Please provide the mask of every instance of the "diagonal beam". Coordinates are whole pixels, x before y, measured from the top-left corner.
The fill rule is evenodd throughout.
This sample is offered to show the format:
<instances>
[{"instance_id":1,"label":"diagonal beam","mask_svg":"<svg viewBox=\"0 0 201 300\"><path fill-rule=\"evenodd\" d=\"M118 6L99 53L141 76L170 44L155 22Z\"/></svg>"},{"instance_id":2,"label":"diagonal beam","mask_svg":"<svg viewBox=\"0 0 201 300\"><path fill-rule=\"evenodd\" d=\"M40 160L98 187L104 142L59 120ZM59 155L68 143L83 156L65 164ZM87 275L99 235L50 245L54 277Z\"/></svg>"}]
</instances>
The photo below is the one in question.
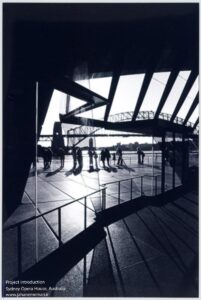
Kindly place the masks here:
<instances>
[{"instance_id":1,"label":"diagonal beam","mask_svg":"<svg viewBox=\"0 0 201 300\"><path fill-rule=\"evenodd\" d=\"M194 84L195 79L196 79L198 74L197 73L197 72L192 71L189 78L188 79L186 84L179 99L175 109L170 120L172 122L173 122L179 111L182 105L191 89L193 84Z\"/></svg>"},{"instance_id":2,"label":"diagonal beam","mask_svg":"<svg viewBox=\"0 0 201 300\"><path fill-rule=\"evenodd\" d=\"M157 119L158 118L169 94L172 88L179 73L179 71L177 70L173 71L172 71L169 77L168 81L166 85L160 101L157 109L155 113L154 119Z\"/></svg>"},{"instance_id":3,"label":"diagonal beam","mask_svg":"<svg viewBox=\"0 0 201 300\"><path fill-rule=\"evenodd\" d=\"M98 104L99 103L107 103L108 100L105 98L88 89L73 81L68 78L61 78L59 79L50 79L46 82L50 85L56 89L60 91L70 95L74 97L85 101L92 104L94 103Z\"/></svg>"},{"instance_id":4,"label":"diagonal beam","mask_svg":"<svg viewBox=\"0 0 201 300\"><path fill-rule=\"evenodd\" d=\"M187 114L185 119L184 120L183 125L187 125L186 124L191 116L196 107L199 102L199 95L198 93L192 104Z\"/></svg>"},{"instance_id":5,"label":"diagonal beam","mask_svg":"<svg viewBox=\"0 0 201 300\"><path fill-rule=\"evenodd\" d=\"M145 74L145 77L143 81L142 87L140 91L140 94L139 94L135 109L133 115L132 121L133 123L136 119L138 114L143 101L148 88L153 75L153 70L149 71Z\"/></svg>"},{"instance_id":6,"label":"diagonal beam","mask_svg":"<svg viewBox=\"0 0 201 300\"><path fill-rule=\"evenodd\" d=\"M108 102L106 108L104 119L104 121L107 121L110 113L111 108L115 94L119 81L123 67L124 62L125 52L128 46L126 42L124 40L123 45L120 54L115 56L114 63L113 71L113 75L111 84L108 98Z\"/></svg>"},{"instance_id":7,"label":"diagonal beam","mask_svg":"<svg viewBox=\"0 0 201 300\"><path fill-rule=\"evenodd\" d=\"M112 79L109 95L108 100L108 104L107 104L105 113L104 120L107 121L108 119L112 104L114 97L116 91L120 76L121 73L120 72L116 72L113 76Z\"/></svg>"},{"instance_id":8,"label":"diagonal beam","mask_svg":"<svg viewBox=\"0 0 201 300\"><path fill-rule=\"evenodd\" d=\"M63 118L67 119L66 120L70 117L77 114L84 112L87 112L88 111L102 106L106 104L105 103L93 104L92 104L87 103L75 109L64 115L63 114Z\"/></svg>"}]
</instances>

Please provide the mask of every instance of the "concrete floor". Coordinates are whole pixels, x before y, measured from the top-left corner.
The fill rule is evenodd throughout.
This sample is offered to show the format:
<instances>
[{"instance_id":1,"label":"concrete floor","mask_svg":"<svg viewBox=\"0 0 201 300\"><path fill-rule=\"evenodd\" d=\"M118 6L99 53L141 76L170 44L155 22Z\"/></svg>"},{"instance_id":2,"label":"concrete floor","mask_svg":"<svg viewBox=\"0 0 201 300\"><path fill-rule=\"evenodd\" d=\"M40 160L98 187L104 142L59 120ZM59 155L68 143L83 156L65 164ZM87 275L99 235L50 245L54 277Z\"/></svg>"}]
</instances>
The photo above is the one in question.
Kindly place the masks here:
<instances>
[{"instance_id":1,"label":"concrete floor","mask_svg":"<svg viewBox=\"0 0 201 300\"><path fill-rule=\"evenodd\" d=\"M69 270L66 275L57 281L56 287L65 287L66 291L56 291L51 293L52 296L83 296L83 287L87 296L128 296L132 297L143 296L186 296L189 292L191 296L196 296L197 290L195 277L188 284L184 284L191 266L196 263L198 248L198 221L197 194L190 193L160 208L148 207L108 226L105 230L107 235L103 240L82 259ZM134 160L128 167L120 168L113 167L109 170L105 170L101 167L97 172L88 172L88 158L85 158L82 173L75 175L71 172L72 164L71 158L67 156L64 169L60 170L59 160L54 160L50 169L44 171L40 160L38 164L37 195L37 214L43 213L55 208L56 210L38 219L27 222L20 226L21 236L21 250L19 248L17 227L5 231L3 246L3 267L5 279L12 279L18 276L19 267L23 273L35 264L37 260L41 261L56 250L59 246L58 235L63 245L84 230L84 199L67 206L61 208L61 231L58 225L59 216L58 207L97 191L103 184L124 179L130 179L121 183L120 196L120 202L131 200L131 191L130 178L145 175L160 174L160 162L155 162L155 169L152 168L152 162L139 165ZM35 172L32 168L26 186L22 203L11 217L7 220L5 227L15 224L24 220L36 214L36 203ZM101 193L99 192L87 198L87 226L94 224L96 213L101 210ZM106 208L118 205L118 183L107 185ZM154 183L151 177L145 176L143 180L143 194L152 196L156 191ZM141 178L135 178L132 183L132 199L141 195ZM166 166L166 186L168 190L171 186L171 166ZM160 176L157 183L157 193L160 193ZM180 178L176 174L176 182L180 183ZM83 275L86 279L83 284Z\"/></svg>"}]
</instances>

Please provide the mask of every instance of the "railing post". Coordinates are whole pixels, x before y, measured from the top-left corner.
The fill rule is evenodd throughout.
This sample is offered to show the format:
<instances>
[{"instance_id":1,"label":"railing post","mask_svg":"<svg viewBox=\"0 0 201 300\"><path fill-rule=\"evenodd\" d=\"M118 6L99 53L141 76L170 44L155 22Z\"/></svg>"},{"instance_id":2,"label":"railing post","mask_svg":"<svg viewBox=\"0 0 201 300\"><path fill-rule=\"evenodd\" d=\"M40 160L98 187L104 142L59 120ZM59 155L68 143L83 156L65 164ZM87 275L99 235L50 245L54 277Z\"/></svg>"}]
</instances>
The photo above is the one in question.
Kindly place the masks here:
<instances>
[{"instance_id":1,"label":"railing post","mask_svg":"<svg viewBox=\"0 0 201 300\"><path fill-rule=\"evenodd\" d=\"M118 183L118 204L120 204L120 180Z\"/></svg>"},{"instance_id":2,"label":"railing post","mask_svg":"<svg viewBox=\"0 0 201 300\"><path fill-rule=\"evenodd\" d=\"M143 194L143 176L141 176L141 197Z\"/></svg>"},{"instance_id":3,"label":"railing post","mask_svg":"<svg viewBox=\"0 0 201 300\"><path fill-rule=\"evenodd\" d=\"M131 177L131 182L130 195L130 200L132 200L132 179Z\"/></svg>"},{"instance_id":4,"label":"railing post","mask_svg":"<svg viewBox=\"0 0 201 300\"><path fill-rule=\"evenodd\" d=\"M18 275L21 275L22 271L22 255L21 248L22 250L21 241L21 226L20 224L17 228L18 244Z\"/></svg>"},{"instance_id":5,"label":"railing post","mask_svg":"<svg viewBox=\"0 0 201 300\"><path fill-rule=\"evenodd\" d=\"M86 230L87 226L87 208L86 204L87 200L86 202L87 197L84 197L84 230Z\"/></svg>"},{"instance_id":6,"label":"railing post","mask_svg":"<svg viewBox=\"0 0 201 300\"><path fill-rule=\"evenodd\" d=\"M85 254L83 261L83 294L84 298L86 295L86 291L87 279L87 275L86 277L87 273L87 257Z\"/></svg>"},{"instance_id":7,"label":"railing post","mask_svg":"<svg viewBox=\"0 0 201 300\"><path fill-rule=\"evenodd\" d=\"M103 187L104 185L104 189L102 191L102 212L106 207L106 188L104 184Z\"/></svg>"},{"instance_id":8,"label":"railing post","mask_svg":"<svg viewBox=\"0 0 201 300\"><path fill-rule=\"evenodd\" d=\"M62 240L61 233L62 235L61 230L61 208L58 208L58 230L59 242L59 246L63 245L62 244Z\"/></svg>"}]
</instances>

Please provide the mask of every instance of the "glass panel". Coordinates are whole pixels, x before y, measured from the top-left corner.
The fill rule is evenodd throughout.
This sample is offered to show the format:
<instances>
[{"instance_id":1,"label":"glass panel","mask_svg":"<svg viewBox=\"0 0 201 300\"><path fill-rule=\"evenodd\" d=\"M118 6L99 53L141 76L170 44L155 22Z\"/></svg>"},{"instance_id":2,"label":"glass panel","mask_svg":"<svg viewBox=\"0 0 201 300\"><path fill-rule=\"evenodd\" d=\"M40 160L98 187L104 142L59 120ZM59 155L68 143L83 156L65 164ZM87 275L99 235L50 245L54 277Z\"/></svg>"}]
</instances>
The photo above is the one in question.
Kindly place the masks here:
<instances>
[{"instance_id":1,"label":"glass panel","mask_svg":"<svg viewBox=\"0 0 201 300\"><path fill-rule=\"evenodd\" d=\"M180 134L175 134L175 186L180 186L182 183L182 166L183 158L182 141L182 135Z\"/></svg>"},{"instance_id":2,"label":"glass panel","mask_svg":"<svg viewBox=\"0 0 201 300\"><path fill-rule=\"evenodd\" d=\"M173 135L171 132L167 132L166 134L165 141L165 179L165 191L169 190L173 188L173 174L175 161L174 152Z\"/></svg>"},{"instance_id":3,"label":"glass panel","mask_svg":"<svg viewBox=\"0 0 201 300\"><path fill-rule=\"evenodd\" d=\"M103 77L101 78L94 78L90 79L90 89L96 93L106 98L108 98L111 84L112 77Z\"/></svg>"},{"instance_id":4,"label":"glass panel","mask_svg":"<svg viewBox=\"0 0 201 300\"><path fill-rule=\"evenodd\" d=\"M192 71L181 71L178 76L169 95L168 96L164 106L163 107L161 112L164 113L172 114L173 113L178 101L181 94L186 84L188 78L191 72Z\"/></svg>"},{"instance_id":5,"label":"glass panel","mask_svg":"<svg viewBox=\"0 0 201 300\"><path fill-rule=\"evenodd\" d=\"M59 114L61 113L65 114L66 112L66 107L67 95L55 89L52 95L46 116L43 124L42 127L41 135L49 135L53 133L53 129L54 125L55 122L59 122Z\"/></svg>"},{"instance_id":6,"label":"glass panel","mask_svg":"<svg viewBox=\"0 0 201 300\"><path fill-rule=\"evenodd\" d=\"M177 115L179 117L185 119L186 116L198 92L198 76L194 83L189 93L186 98Z\"/></svg>"},{"instance_id":7,"label":"glass panel","mask_svg":"<svg viewBox=\"0 0 201 300\"><path fill-rule=\"evenodd\" d=\"M134 109L138 98L143 81L145 74L140 74L138 75L122 75L120 78L114 98L110 112L110 116L119 113L127 112L132 111L132 114L133 114ZM132 115L131 116L132 119Z\"/></svg>"},{"instance_id":8,"label":"glass panel","mask_svg":"<svg viewBox=\"0 0 201 300\"><path fill-rule=\"evenodd\" d=\"M70 96L67 99L66 107L67 105L66 110L67 110L66 113L70 112L84 105L85 103L86 105L86 101L81 100L77 98ZM68 102L69 100L69 104ZM67 98L67 95L66 96Z\"/></svg>"},{"instance_id":9,"label":"glass panel","mask_svg":"<svg viewBox=\"0 0 201 300\"><path fill-rule=\"evenodd\" d=\"M161 149L162 145L162 139L158 137L153 137L153 158L151 164L152 162L153 170L153 179L152 187L153 185L152 191L153 189L153 195L156 195L161 193L162 172L162 153Z\"/></svg>"},{"instance_id":10,"label":"glass panel","mask_svg":"<svg viewBox=\"0 0 201 300\"><path fill-rule=\"evenodd\" d=\"M87 88L104 97L107 99L109 94L111 83L112 77L102 77L98 78L94 78L82 80L77 80L76 82L81 85Z\"/></svg>"},{"instance_id":11,"label":"glass panel","mask_svg":"<svg viewBox=\"0 0 201 300\"><path fill-rule=\"evenodd\" d=\"M198 145L198 141L199 140L195 141L192 139L190 139L189 142L189 168L194 167L198 167L199 161L199 152Z\"/></svg>"},{"instance_id":12,"label":"glass panel","mask_svg":"<svg viewBox=\"0 0 201 300\"><path fill-rule=\"evenodd\" d=\"M166 84L170 74L170 72L163 72L161 73L154 73L148 89L142 104L140 111L153 111L155 112L157 108L163 92L165 88Z\"/></svg>"}]
</instances>

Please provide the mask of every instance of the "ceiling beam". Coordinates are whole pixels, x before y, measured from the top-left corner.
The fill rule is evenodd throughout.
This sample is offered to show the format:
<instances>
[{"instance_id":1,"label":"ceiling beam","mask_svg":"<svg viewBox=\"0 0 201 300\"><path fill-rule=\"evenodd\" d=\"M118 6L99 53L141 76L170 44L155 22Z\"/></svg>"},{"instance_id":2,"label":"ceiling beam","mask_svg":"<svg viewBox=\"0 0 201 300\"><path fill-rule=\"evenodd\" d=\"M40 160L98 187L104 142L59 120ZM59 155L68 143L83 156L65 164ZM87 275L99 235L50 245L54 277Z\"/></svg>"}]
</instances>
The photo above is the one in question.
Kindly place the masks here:
<instances>
[{"instance_id":1,"label":"ceiling beam","mask_svg":"<svg viewBox=\"0 0 201 300\"><path fill-rule=\"evenodd\" d=\"M179 71L177 70L173 71L172 71L168 79L168 81L166 85L160 101L156 111L155 114L154 119L157 119L159 116L164 105L171 90L179 73Z\"/></svg>"},{"instance_id":2,"label":"ceiling beam","mask_svg":"<svg viewBox=\"0 0 201 300\"><path fill-rule=\"evenodd\" d=\"M183 126L183 125L172 123L168 122L170 121L163 120L157 119L159 120L150 119L152 120L140 120L133 122L130 121L126 122L106 122L102 120L97 120L89 119L81 117L73 117L75 116L70 117L66 120L62 118L62 115L60 115L60 121L63 123L79 125L83 126L87 126L98 127L103 128L107 130L111 130L135 133L141 133L145 135L152 136L150 135L157 136L161 136L162 133L169 130L177 132L192 132L192 128Z\"/></svg>"},{"instance_id":3,"label":"ceiling beam","mask_svg":"<svg viewBox=\"0 0 201 300\"><path fill-rule=\"evenodd\" d=\"M185 119L184 120L183 125L187 125L186 124L191 116L192 114L199 102L199 93L197 93L197 95L194 100L187 114Z\"/></svg>"},{"instance_id":4,"label":"ceiling beam","mask_svg":"<svg viewBox=\"0 0 201 300\"><path fill-rule=\"evenodd\" d=\"M177 100L177 104L170 120L172 122L173 122L179 111L187 96L191 89L193 84L194 84L195 79L196 79L198 74L197 73L197 72L192 71L183 90L181 95L178 101Z\"/></svg>"},{"instance_id":5,"label":"ceiling beam","mask_svg":"<svg viewBox=\"0 0 201 300\"><path fill-rule=\"evenodd\" d=\"M143 82L138 98L133 115L132 120L133 123L135 121L137 117L141 106L144 99L146 93L151 81L153 74L153 70L149 71L145 74L145 76Z\"/></svg>"},{"instance_id":6,"label":"ceiling beam","mask_svg":"<svg viewBox=\"0 0 201 300\"><path fill-rule=\"evenodd\" d=\"M63 114L63 118L67 118L66 119L74 115L86 112L91 110L102 106L106 104L105 103L93 104L92 104L87 103L71 111L66 114Z\"/></svg>"},{"instance_id":7,"label":"ceiling beam","mask_svg":"<svg viewBox=\"0 0 201 300\"><path fill-rule=\"evenodd\" d=\"M113 74L110 90L108 100L108 105L107 103L104 119L106 122L108 119L112 104L114 97L116 91L120 76L121 73L120 72L116 72Z\"/></svg>"},{"instance_id":8,"label":"ceiling beam","mask_svg":"<svg viewBox=\"0 0 201 300\"><path fill-rule=\"evenodd\" d=\"M88 103L94 104L95 102L96 104L103 103L107 103L108 100L105 98L88 89L73 81L68 78L61 78L59 79L47 79L47 83L53 87L53 88L58 90L62 92L70 95L74 97L85 101Z\"/></svg>"}]
</instances>

